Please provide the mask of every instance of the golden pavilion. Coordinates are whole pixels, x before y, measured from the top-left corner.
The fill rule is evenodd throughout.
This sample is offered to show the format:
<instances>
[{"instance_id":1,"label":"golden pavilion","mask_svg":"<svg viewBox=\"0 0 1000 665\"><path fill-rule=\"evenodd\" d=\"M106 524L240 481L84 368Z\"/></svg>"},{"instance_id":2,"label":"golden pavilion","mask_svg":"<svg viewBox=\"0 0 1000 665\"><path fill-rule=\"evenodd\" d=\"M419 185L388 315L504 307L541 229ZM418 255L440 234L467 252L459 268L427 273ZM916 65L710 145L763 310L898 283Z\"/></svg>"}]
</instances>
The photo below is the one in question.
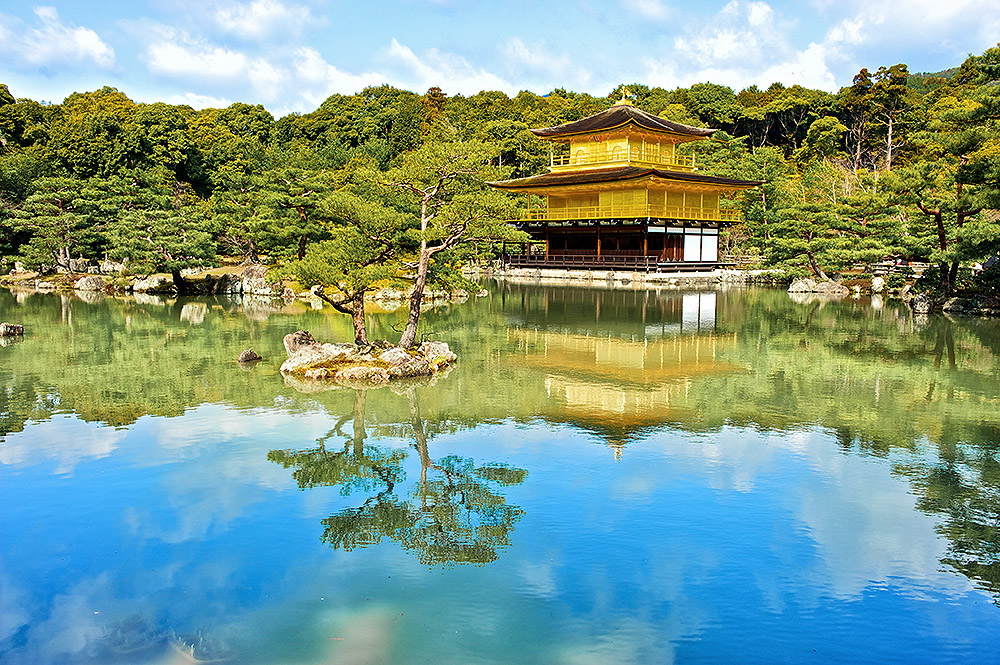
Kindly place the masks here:
<instances>
[{"instance_id":1,"label":"golden pavilion","mask_svg":"<svg viewBox=\"0 0 1000 665\"><path fill-rule=\"evenodd\" d=\"M709 139L716 130L692 127L673 122L640 110L624 98L604 112L567 124L531 130L536 136L552 144L548 174L489 183L494 188L528 195L528 207L515 223L545 245L545 252L528 252L508 257L510 266L594 269L614 269L669 272L680 270L711 270L719 267L719 231L741 219L738 210L719 205L724 198L762 183L697 174L694 156L676 150L680 144Z\"/></svg>"}]
</instances>

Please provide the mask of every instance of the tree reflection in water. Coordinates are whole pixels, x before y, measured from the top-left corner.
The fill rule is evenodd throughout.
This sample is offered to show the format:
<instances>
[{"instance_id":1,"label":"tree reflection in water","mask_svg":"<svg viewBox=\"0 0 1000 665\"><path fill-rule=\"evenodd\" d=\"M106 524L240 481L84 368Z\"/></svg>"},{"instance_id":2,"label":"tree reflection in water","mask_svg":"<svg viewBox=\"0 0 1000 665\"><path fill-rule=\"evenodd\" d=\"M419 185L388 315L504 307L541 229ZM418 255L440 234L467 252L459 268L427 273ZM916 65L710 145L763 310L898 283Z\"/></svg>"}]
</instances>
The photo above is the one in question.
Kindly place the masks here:
<instances>
[{"instance_id":1,"label":"tree reflection in water","mask_svg":"<svg viewBox=\"0 0 1000 665\"><path fill-rule=\"evenodd\" d=\"M403 467L408 451L365 443L365 390L356 390L353 417L353 431L341 450L327 450L326 441L340 435L348 417L343 417L329 433L318 440L319 447L303 451L275 450L267 453L270 460L293 469L293 477L302 489L323 486L340 486L343 496L361 493L370 495L360 506L342 510L323 520L324 531L320 539L337 549L350 550L380 543L383 538L395 541L427 565L484 564L497 560L501 550L511 545L510 534L524 511L507 503L499 488L520 484L526 479L527 471L495 462L478 465L471 459L450 455L435 461L431 456L415 389L411 387L403 391L409 405L410 425L420 463L419 481L411 485L403 498L396 489L406 481Z\"/></svg>"}]
</instances>

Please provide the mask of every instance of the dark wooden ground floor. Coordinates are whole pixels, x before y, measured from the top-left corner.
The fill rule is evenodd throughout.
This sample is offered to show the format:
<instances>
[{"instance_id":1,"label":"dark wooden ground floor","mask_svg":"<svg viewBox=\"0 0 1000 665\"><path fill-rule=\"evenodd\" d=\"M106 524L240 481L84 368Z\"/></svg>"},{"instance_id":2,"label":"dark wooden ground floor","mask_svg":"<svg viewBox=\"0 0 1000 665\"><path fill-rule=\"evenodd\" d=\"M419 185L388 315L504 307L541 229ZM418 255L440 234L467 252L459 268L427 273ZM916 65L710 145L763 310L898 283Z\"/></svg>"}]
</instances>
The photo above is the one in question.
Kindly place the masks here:
<instances>
[{"instance_id":1,"label":"dark wooden ground floor","mask_svg":"<svg viewBox=\"0 0 1000 665\"><path fill-rule=\"evenodd\" d=\"M599 257L595 254L580 253L568 254L551 253L547 256L543 254L508 254L503 257L505 265L516 268L555 268L589 270L619 270L649 272L699 272L734 266L730 263L693 261L661 261L659 256L618 254L605 254Z\"/></svg>"},{"instance_id":2,"label":"dark wooden ground floor","mask_svg":"<svg viewBox=\"0 0 1000 665\"><path fill-rule=\"evenodd\" d=\"M637 220L630 223L616 224L600 224L583 222L528 228L535 244L504 247L504 262L511 267L520 267L633 270L651 272L702 271L727 266L719 261L719 228L690 224L652 224Z\"/></svg>"}]
</instances>

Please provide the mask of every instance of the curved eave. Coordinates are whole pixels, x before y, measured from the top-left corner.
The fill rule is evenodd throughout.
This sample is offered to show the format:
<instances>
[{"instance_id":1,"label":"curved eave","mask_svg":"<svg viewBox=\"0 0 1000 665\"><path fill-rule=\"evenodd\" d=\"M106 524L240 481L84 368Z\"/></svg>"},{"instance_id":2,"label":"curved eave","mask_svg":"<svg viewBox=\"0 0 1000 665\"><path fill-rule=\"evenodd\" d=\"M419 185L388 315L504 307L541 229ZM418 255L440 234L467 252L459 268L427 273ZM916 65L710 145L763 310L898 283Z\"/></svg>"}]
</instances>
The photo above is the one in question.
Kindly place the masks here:
<instances>
[{"instance_id":1,"label":"curved eave","mask_svg":"<svg viewBox=\"0 0 1000 665\"><path fill-rule=\"evenodd\" d=\"M529 129L536 137L549 140L562 140L589 134L602 133L623 129L631 125L645 130L673 135L690 140L711 137L718 130L693 127L673 122L645 112L633 106L621 105L583 119L553 127Z\"/></svg>"},{"instance_id":2,"label":"curved eave","mask_svg":"<svg viewBox=\"0 0 1000 665\"><path fill-rule=\"evenodd\" d=\"M747 189L761 185L763 181L749 181L723 178L698 174L666 171L658 169L633 167L623 167L612 169L597 169L567 173L550 173L524 178L486 183L495 188L513 192L527 192L543 189L575 186L580 185L594 185L634 181L646 179L670 182L712 186L721 189L737 191Z\"/></svg>"}]
</instances>

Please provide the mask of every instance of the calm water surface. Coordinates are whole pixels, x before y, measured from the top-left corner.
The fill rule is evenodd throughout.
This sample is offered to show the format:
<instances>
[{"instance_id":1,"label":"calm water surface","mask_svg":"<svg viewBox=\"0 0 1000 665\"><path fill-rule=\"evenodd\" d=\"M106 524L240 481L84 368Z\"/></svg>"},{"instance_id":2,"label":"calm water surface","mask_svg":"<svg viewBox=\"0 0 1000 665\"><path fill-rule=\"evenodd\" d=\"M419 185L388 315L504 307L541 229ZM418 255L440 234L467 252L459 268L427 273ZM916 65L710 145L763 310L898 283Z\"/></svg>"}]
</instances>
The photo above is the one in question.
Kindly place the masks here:
<instances>
[{"instance_id":1,"label":"calm water surface","mask_svg":"<svg viewBox=\"0 0 1000 665\"><path fill-rule=\"evenodd\" d=\"M349 339L349 319L329 310L220 300L104 299L0 291L0 320L24 323L28 335L0 346L0 663L180 663L226 659L235 663L293 664L1000 663L1000 327L996 322L915 318L894 301L796 302L780 291L609 291L491 284L490 296L427 311L422 332L451 343L461 361L435 384L355 391L287 381L278 374L284 334L302 328L329 342ZM382 312L370 321L373 337L398 337L402 314ZM249 346L266 359L249 369L233 362Z\"/></svg>"}]
</instances>

